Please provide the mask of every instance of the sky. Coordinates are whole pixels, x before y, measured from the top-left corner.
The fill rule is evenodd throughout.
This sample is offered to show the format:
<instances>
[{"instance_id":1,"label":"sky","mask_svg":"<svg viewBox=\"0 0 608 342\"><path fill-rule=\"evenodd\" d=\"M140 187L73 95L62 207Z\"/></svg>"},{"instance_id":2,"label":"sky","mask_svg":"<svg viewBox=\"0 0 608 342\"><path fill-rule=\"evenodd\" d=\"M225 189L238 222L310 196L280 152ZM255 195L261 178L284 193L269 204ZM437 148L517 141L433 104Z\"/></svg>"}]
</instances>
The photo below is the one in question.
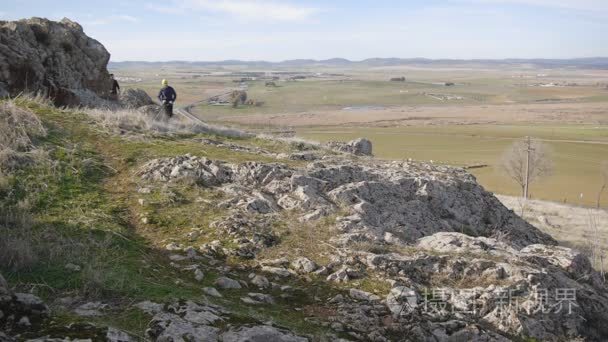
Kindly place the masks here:
<instances>
[{"instance_id":1,"label":"sky","mask_svg":"<svg viewBox=\"0 0 608 342\"><path fill-rule=\"evenodd\" d=\"M322 1L314 0L114 0L89 1L69 0L2 0L0 20L12 20L36 16L57 20L67 17L80 23L88 35L103 43L111 54L111 61L216 61L229 59L278 61L298 58L325 59L339 57L354 60L377 57L478 59L525 58L571 58L608 56L608 0L377 0L373 1L351 0Z\"/></svg>"}]
</instances>

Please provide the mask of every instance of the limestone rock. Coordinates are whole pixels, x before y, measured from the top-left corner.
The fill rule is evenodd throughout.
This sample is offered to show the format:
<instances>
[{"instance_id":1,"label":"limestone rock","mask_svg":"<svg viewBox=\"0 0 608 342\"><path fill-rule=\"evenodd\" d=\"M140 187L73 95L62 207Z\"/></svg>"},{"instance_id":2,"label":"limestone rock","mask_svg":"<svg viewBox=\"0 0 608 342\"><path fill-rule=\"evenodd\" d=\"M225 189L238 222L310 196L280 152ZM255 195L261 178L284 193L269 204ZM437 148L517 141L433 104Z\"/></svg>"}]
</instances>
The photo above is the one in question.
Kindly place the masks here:
<instances>
[{"instance_id":1,"label":"limestone rock","mask_svg":"<svg viewBox=\"0 0 608 342\"><path fill-rule=\"evenodd\" d=\"M189 301L185 302L178 302L167 305L168 310L158 313L154 316L149 324L149 329L145 332L151 340L162 341L181 341L185 340L189 341L198 342L217 341L218 339L220 330L212 325L222 321L226 312L218 307L207 305L203 305Z\"/></svg>"},{"instance_id":2,"label":"limestone rock","mask_svg":"<svg viewBox=\"0 0 608 342\"><path fill-rule=\"evenodd\" d=\"M0 273L0 329L4 334L4 336L0 334L0 341L14 341L12 336L17 331L24 329L30 330L40 326L45 319L49 316L49 308L40 298L32 294L26 293L13 293L5 280Z\"/></svg>"},{"instance_id":3,"label":"limestone rock","mask_svg":"<svg viewBox=\"0 0 608 342\"><path fill-rule=\"evenodd\" d=\"M138 308L144 312L151 315L159 313L163 310L164 306L164 305L156 303L149 301L144 301L134 305L134 307Z\"/></svg>"},{"instance_id":4,"label":"limestone rock","mask_svg":"<svg viewBox=\"0 0 608 342\"><path fill-rule=\"evenodd\" d=\"M281 277L288 277L292 275L292 273L289 269L279 267L263 266L261 271L265 272Z\"/></svg>"},{"instance_id":5,"label":"limestone rock","mask_svg":"<svg viewBox=\"0 0 608 342\"><path fill-rule=\"evenodd\" d=\"M570 248L535 244L526 247L519 251L521 257L526 258L542 258L549 264L559 267L567 271L574 276L584 277L594 273L589 259L581 253Z\"/></svg>"},{"instance_id":6,"label":"limestone rock","mask_svg":"<svg viewBox=\"0 0 608 342\"><path fill-rule=\"evenodd\" d=\"M305 257L301 257L296 259L291 263L291 267L296 271L302 273L311 273L315 271L318 267L316 263L313 261Z\"/></svg>"},{"instance_id":7,"label":"limestone rock","mask_svg":"<svg viewBox=\"0 0 608 342\"><path fill-rule=\"evenodd\" d=\"M362 290L352 288L349 290L349 294L352 298L363 301L378 301L382 298L376 295Z\"/></svg>"},{"instance_id":8,"label":"limestone rock","mask_svg":"<svg viewBox=\"0 0 608 342\"><path fill-rule=\"evenodd\" d=\"M219 298L223 297L220 292L216 289L212 287L205 287L204 289L203 287L203 292L204 292L208 295L212 296L213 297Z\"/></svg>"},{"instance_id":9,"label":"limestone rock","mask_svg":"<svg viewBox=\"0 0 608 342\"><path fill-rule=\"evenodd\" d=\"M340 268L340 269L333 273L327 276L326 280L328 281L335 282L346 282L350 280L359 278L360 276L359 272L356 270L345 265Z\"/></svg>"},{"instance_id":10,"label":"limestone rock","mask_svg":"<svg viewBox=\"0 0 608 342\"><path fill-rule=\"evenodd\" d=\"M289 260L285 257L281 257L283 258L279 258L270 260L263 260L259 263L263 266L269 266L284 267L288 265L289 265Z\"/></svg>"},{"instance_id":11,"label":"limestone rock","mask_svg":"<svg viewBox=\"0 0 608 342\"><path fill-rule=\"evenodd\" d=\"M204 275L203 271L201 271L198 267L196 270L195 268L194 275L196 281L200 282L204 280Z\"/></svg>"},{"instance_id":12,"label":"limestone rock","mask_svg":"<svg viewBox=\"0 0 608 342\"><path fill-rule=\"evenodd\" d=\"M0 78L4 84L0 86L13 97L22 92L39 92L52 98L56 105L81 105L78 91L88 91L97 96L105 96L111 88L111 82L107 68L110 55L103 45L86 35L80 25L68 19L64 19L58 22L40 18L33 18L16 21L0 21Z\"/></svg>"},{"instance_id":13,"label":"limestone rock","mask_svg":"<svg viewBox=\"0 0 608 342\"><path fill-rule=\"evenodd\" d=\"M104 310L109 306L106 304L104 304L100 302L90 302L81 305L74 310L74 314L75 313L80 316L85 317L91 317L102 316L103 314L103 310Z\"/></svg>"},{"instance_id":14,"label":"limestone rock","mask_svg":"<svg viewBox=\"0 0 608 342\"><path fill-rule=\"evenodd\" d=\"M233 317L229 311L219 306L188 301L178 300L164 305L162 310L155 312L146 332L148 339L155 341L182 341L205 342L219 341L226 342L231 341L272 342L305 342L309 339L298 336L287 330L259 324L240 325L236 323L225 324ZM249 293L247 297L252 304L275 303L269 295L258 293ZM216 326L226 326L225 330L221 329Z\"/></svg>"},{"instance_id":15,"label":"limestone rock","mask_svg":"<svg viewBox=\"0 0 608 342\"><path fill-rule=\"evenodd\" d=\"M216 280L215 285L218 287L222 289L239 289L242 287L239 282L233 279L226 277L220 277Z\"/></svg>"},{"instance_id":16,"label":"limestone rock","mask_svg":"<svg viewBox=\"0 0 608 342\"><path fill-rule=\"evenodd\" d=\"M275 304L273 297L267 294L259 293L248 293L248 297L242 298L240 299L244 302L248 304Z\"/></svg>"},{"instance_id":17,"label":"limestone rock","mask_svg":"<svg viewBox=\"0 0 608 342\"><path fill-rule=\"evenodd\" d=\"M131 89L122 90L120 94L119 100L121 105L127 108L134 109L155 104L147 93L142 89L135 89L129 88Z\"/></svg>"},{"instance_id":18,"label":"limestone rock","mask_svg":"<svg viewBox=\"0 0 608 342\"><path fill-rule=\"evenodd\" d=\"M128 334L120 330L110 327L107 330L106 338L107 342L127 342L134 341Z\"/></svg>"},{"instance_id":19,"label":"limestone rock","mask_svg":"<svg viewBox=\"0 0 608 342\"><path fill-rule=\"evenodd\" d=\"M484 253L498 255L511 254L515 254L517 251L505 243L490 238L480 237L472 237L460 233L446 232L439 232L432 235L424 237L418 240L417 245L420 248L428 250L433 250L441 252L456 253Z\"/></svg>"},{"instance_id":20,"label":"limestone rock","mask_svg":"<svg viewBox=\"0 0 608 342\"><path fill-rule=\"evenodd\" d=\"M156 159L149 162L138 173L143 179L164 182L183 180L194 180L197 184L208 187L220 187L229 198L224 204L226 209L231 209L240 221L247 221L252 214L273 215L285 210L294 210L300 212L301 221L313 221L339 212L334 229L337 233L331 242L340 246L363 242L401 244L410 244L421 238L439 232L460 232L472 236L489 237L503 235L505 242L518 249L530 244L556 244L552 238L529 224L502 205L492 194L485 191L470 174L461 169L425 164L390 162L360 162L355 164L343 162L339 158L310 164L304 168L291 168L285 165L256 163L231 164L188 155L171 158ZM230 217L231 226L244 226ZM251 257L256 251L248 251L244 256Z\"/></svg>"},{"instance_id":21,"label":"limestone rock","mask_svg":"<svg viewBox=\"0 0 608 342\"><path fill-rule=\"evenodd\" d=\"M265 277L261 275L255 275L250 281L250 283L258 287L259 288L266 288L270 286L270 284L269 280Z\"/></svg>"},{"instance_id":22,"label":"limestone rock","mask_svg":"<svg viewBox=\"0 0 608 342\"><path fill-rule=\"evenodd\" d=\"M73 272L79 272L81 271L81 267L78 265L70 263L69 263L65 265L65 268Z\"/></svg>"},{"instance_id":23,"label":"limestone rock","mask_svg":"<svg viewBox=\"0 0 608 342\"><path fill-rule=\"evenodd\" d=\"M278 342L309 342L307 338L297 336L289 332L271 326L263 325L247 327L240 327L229 331L221 335L222 341L225 342L240 342L244 341L259 342L265 342L269 341Z\"/></svg>"},{"instance_id":24,"label":"limestone rock","mask_svg":"<svg viewBox=\"0 0 608 342\"><path fill-rule=\"evenodd\" d=\"M416 291L410 288L403 286L399 286L392 289L386 299L387 305L394 316L406 315L414 311L418 307L418 303L419 297Z\"/></svg>"},{"instance_id":25,"label":"limestone rock","mask_svg":"<svg viewBox=\"0 0 608 342\"><path fill-rule=\"evenodd\" d=\"M346 143L340 142L330 142L326 144L329 148L336 150L340 152L350 153L355 155L366 156L372 156L372 143L367 139L363 138L359 138Z\"/></svg>"}]
</instances>

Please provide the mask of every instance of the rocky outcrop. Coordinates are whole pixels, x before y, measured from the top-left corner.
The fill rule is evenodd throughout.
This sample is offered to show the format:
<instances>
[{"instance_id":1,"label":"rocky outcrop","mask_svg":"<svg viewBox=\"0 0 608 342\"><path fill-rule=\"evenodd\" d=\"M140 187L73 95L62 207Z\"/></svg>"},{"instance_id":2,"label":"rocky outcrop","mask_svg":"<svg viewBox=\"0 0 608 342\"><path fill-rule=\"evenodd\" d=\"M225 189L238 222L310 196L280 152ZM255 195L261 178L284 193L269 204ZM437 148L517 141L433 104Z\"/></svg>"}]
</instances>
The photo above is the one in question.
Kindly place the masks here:
<instances>
[{"instance_id":1,"label":"rocky outcrop","mask_svg":"<svg viewBox=\"0 0 608 342\"><path fill-rule=\"evenodd\" d=\"M518 251L497 240L480 237L473 238L459 233L438 233L418 240L417 246L419 251L411 255L391 254L372 254L360 255L367 268L383 274L388 278L407 286L395 286L386 300L393 315L407 321L422 315L427 315L428 321L437 326L434 322L456 320L462 328L478 322L505 336L524 336L544 341L570 340L583 335L593 342L608 336L608 329L600 322L608 320L608 289L585 257L570 249L556 246L532 245ZM447 338L454 333L442 328L441 335ZM432 328L429 333L436 334Z\"/></svg>"},{"instance_id":2,"label":"rocky outcrop","mask_svg":"<svg viewBox=\"0 0 608 342\"><path fill-rule=\"evenodd\" d=\"M57 22L41 18L32 18L16 21L0 21L0 81L0 94L15 96L22 92L40 93L49 96L56 105L82 105L80 97L93 95L102 96L109 91L111 83L107 67L110 55L103 45L86 35L80 25L67 19Z\"/></svg>"},{"instance_id":3,"label":"rocky outcrop","mask_svg":"<svg viewBox=\"0 0 608 342\"><path fill-rule=\"evenodd\" d=\"M589 341L602 341L608 334L604 323L608 318L608 289L598 274L580 253L564 247L535 244L518 250L505 243L492 238L470 236L453 232L439 232L420 239L405 252L379 253L361 251L355 246L337 251L330 264L320 268L329 268L332 272L325 280L344 282L365 278L391 285L390 291L383 295L354 288L324 300L320 299L324 315L308 317L308 321L329 327L337 333L343 333L358 341L502 341L534 339L545 341L565 341L583 337ZM241 298L242 304L256 306L275 305L284 300L289 301L291 286L280 283L296 284L298 275L307 280L318 266L308 258L296 257L291 260L284 258L260 261L260 271L274 279L271 283L266 277L252 272L249 276L251 284L263 291L274 290L273 296L265 293L249 292ZM235 333L271 330L275 334L276 328L256 325L236 326L227 331L220 328L226 325L204 323L205 327L187 317L208 317L209 310L220 310L222 320L230 320L230 314L223 309L195 303L182 302L178 311L163 306L146 304L140 307L177 313L180 318L162 312L164 338L170 338L178 333L218 327L209 340L219 336L220 340ZM408 339L393 338L389 336L408 336ZM230 279L229 283L240 284L238 280ZM220 291L235 291L230 286ZM225 277L219 277L217 284L225 281ZM324 296L326 292L319 292L315 296ZM190 315L184 313L189 310L196 312ZM292 333L283 332L293 339Z\"/></svg>"},{"instance_id":4,"label":"rocky outcrop","mask_svg":"<svg viewBox=\"0 0 608 342\"><path fill-rule=\"evenodd\" d=\"M298 336L286 330L268 325L259 324L237 325L225 324L233 318L231 312L219 306L188 301L179 301L163 305L148 302L135 305L147 313L154 315L149 325L150 327L146 333L152 341L181 341L204 342L221 341L225 342L250 341L304 342L310 341L308 338Z\"/></svg>"},{"instance_id":5,"label":"rocky outcrop","mask_svg":"<svg viewBox=\"0 0 608 342\"><path fill-rule=\"evenodd\" d=\"M49 310L47 306L37 297L31 294L21 293L13 293L8 286L4 278L0 274L0 330L8 334L21 332L30 330L40 325L43 320L48 316Z\"/></svg>"},{"instance_id":6,"label":"rocky outcrop","mask_svg":"<svg viewBox=\"0 0 608 342\"><path fill-rule=\"evenodd\" d=\"M52 321L50 308L38 297L29 293L18 293L11 291L5 279L0 273L0 342L27 341L37 342L60 341L72 341L72 337L76 336L80 339L90 341L125 342L134 341L127 333L111 327L101 327L88 323L73 322L68 324Z\"/></svg>"},{"instance_id":7,"label":"rocky outcrop","mask_svg":"<svg viewBox=\"0 0 608 342\"><path fill-rule=\"evenodd\" d=\"M557 246L554 240L520 218L477 184L475 178L462 169L418 163L383 162L341 155L324 157L322 162L314 161L303 167L291 167L278 163L250 163L234 164L186 155L173 158L156 159L143 166L138 173L145 183L160 182L164 186L185 181L223 191L225 197L217 206L227 212L226 217L209 225L222 236L234 238L231 248L219 241L199 247L206 258L214 259L221 255L233 255L249 259L255 258L260 250L280 243L281 236L275 237L272 223L286 216L311 223L300 227L306 229L320 218L332 216L331 233L329 262L324 264L298 254L273 260L262 260L249 271L249 282L231 278L235 288L256 287L259 291L282 290L299 279L309 282L315 277L320 281L349 286L349 290L331 298L315 298L324 315L307 317L308 322L315 322L356 341L504 341L533 339L547 341L571 340L582 337L590 341L602 341L608 334L604 322L608 321L608 288L584 255L571 249ZM258 293L249 288L240 299L243 304L260 307L279 304L289 293ZM372 293L352 286L365 281L389 284L390 291ZM224 291L235 291L223 286L223 276L216 285ZM249 331L239 326L235 331Z\"/></svg>"},{"instance_id":8,"label":"rocky outcrop","mask_svg":"<svg viewBox=\"0 0 608 342\"><path fill-rule=\"evenodd\" d=\"M372 156L372 143L367 139L363 138L359 138L345 143L333 141L326 144L328 148L341 152L348 153L360 156Z\"/></svg>"},{"instance_id":9,"label":"rocky outcrop","mask_svg":"<svg viewBox=\"0 0 608 342\"><path fill-rule=\"evenodd\" d=\"M144 90L140 89L128 89L121 91L119 101L122 106L126 108L135 109L140 108L146 106L155 105L154 101L150 97Z\"/></svg>"},{"instance_id":10,"label":"rocky outcrop","mask_svg":"<svg viewBox=\"0 0 608 342\"><path fill-rule=\"evenodd\" d=\"M526 222L505 207L490 193L477 184L475 178L461 169L424 164L408 163L371 163L347 164L339 159L311 163L305 168L291 168L281 164L248 163L237 165L189 156L152 160L142 168L139 174L143 179L165 182L188 179L205 187L220 187L229 198L221 204L223 209L268 215L288 211L299 213L300 221L311 221L327 216L337 214L334 243L341 245L364 241L402 245L414 242L418 239L439 232L463 232L471 236L502 236L517 249L534 243L555 244L554 240Z\"/></svg>"}]
</instances>

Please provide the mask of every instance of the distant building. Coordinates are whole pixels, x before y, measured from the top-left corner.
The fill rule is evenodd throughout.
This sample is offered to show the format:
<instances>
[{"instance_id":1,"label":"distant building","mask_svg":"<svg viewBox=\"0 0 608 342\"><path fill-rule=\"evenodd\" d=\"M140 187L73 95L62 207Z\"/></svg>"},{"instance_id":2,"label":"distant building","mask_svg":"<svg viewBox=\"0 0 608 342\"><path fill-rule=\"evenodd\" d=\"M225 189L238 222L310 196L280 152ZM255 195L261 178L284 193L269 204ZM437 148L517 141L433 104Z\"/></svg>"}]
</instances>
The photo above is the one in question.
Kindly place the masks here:
<instances>
[{"instance_id":1,"label":"distant building","mask_svg":"<svg viewBox=\"0 0 608 342\"><path fill-rule=\"evenodd\" d=\"M393 77L395 78L391 78L390 81L395 82L405 82L406 80L406 78L404 77Z\"/></svg>"}]
</instances>

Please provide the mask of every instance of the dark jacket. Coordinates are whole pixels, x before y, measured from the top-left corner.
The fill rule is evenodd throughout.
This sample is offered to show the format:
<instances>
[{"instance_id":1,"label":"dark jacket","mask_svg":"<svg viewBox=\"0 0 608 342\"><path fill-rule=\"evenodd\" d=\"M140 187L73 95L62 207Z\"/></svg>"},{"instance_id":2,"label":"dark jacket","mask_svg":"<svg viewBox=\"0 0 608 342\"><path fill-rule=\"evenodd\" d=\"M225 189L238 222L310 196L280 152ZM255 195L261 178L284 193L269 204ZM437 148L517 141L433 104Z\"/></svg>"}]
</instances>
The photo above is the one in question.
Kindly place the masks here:
<instances>
[{"instance_id":1,"label":"dark jacket","mask_svg":"<svg viewBox=\"0 0 608 342\"><path fill-rule=\"evenodd\" d=\"M169 101L173 102L176 100L177 96L175 90L170 86L166 86L161 89L158 95L158 99L162 102L163 101Z\"/></svg>"},{"instance_id":2,"label":"dark jacket","mask_svg":"<svg viewBox=\"0 0 608 342\"><path fill-rule=\"evenodd\" d=\"M120 87L117 81L117 80L114 79L112 83L111 94L116 95L118 90L120 89Z\"/></svg>"}]
</instances>

